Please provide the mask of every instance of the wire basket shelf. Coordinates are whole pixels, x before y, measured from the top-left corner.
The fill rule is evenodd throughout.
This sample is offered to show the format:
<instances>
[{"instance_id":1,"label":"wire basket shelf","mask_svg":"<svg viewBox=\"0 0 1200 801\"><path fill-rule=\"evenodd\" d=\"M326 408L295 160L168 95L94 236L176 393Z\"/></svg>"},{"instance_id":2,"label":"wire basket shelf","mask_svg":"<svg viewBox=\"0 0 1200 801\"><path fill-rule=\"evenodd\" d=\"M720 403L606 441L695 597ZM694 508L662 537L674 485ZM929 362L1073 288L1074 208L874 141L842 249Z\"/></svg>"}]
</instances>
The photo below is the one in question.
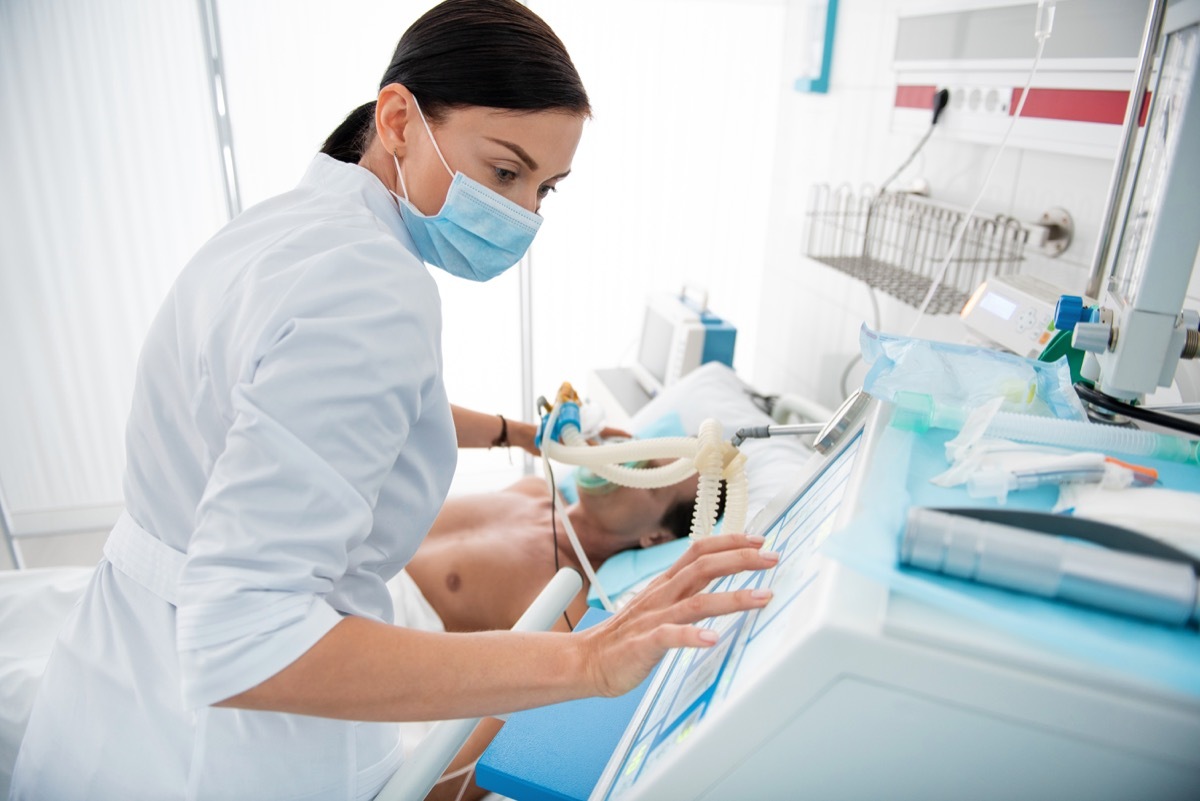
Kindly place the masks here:
<instances>
[{"instance_id":1,"label":"wire basket shelf","mask_svg":"<svg viewBox=\"0 0 1200 801\"><path fill-rule=\"evenodd\" d=\"M1031 231L1017 219L1005 216L967 218L966 211L902 192L878 194L871 186L857 191L845 185L835 190L823 183L812 188L809 201L806 256L849 275L913 307L920 308L962 224L967 226L963 239L926 311L931 314L957 313L978 285L992 276L1017 273Z\"/></svg>"}]
</instances>

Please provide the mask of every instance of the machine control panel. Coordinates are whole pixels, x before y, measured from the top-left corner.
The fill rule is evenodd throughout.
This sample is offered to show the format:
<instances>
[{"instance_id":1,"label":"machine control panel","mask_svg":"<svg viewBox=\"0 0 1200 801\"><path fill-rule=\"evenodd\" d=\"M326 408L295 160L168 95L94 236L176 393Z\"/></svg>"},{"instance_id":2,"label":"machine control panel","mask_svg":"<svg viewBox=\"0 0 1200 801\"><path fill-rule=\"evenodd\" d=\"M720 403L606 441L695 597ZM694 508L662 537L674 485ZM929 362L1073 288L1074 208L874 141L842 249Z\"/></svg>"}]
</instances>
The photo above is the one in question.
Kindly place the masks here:
<instances>
[{"instance_id":1,"label":"machine control panel","mask_svg":"<svg viewBox=\"0 0 1200 801\"><path fill-rule=\"evenodd\" d=\"M1018 355L1032 358L1039 355L1054 333L1054 319L1056 304L1063 293L1060 289L1034 276L1016 274L990 278L978 288L964 307L961 314L963 321L974 333Z\"/></svg>"}]
</instances>

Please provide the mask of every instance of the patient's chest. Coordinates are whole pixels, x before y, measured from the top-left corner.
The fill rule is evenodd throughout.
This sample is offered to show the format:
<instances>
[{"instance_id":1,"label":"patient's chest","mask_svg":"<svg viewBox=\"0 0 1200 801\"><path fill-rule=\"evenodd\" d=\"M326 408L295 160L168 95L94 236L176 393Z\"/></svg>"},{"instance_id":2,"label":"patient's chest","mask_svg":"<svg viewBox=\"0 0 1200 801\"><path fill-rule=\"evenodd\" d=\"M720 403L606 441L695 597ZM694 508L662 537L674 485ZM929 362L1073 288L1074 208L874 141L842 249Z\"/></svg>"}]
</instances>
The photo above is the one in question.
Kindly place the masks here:
<instances>
[{"instance_id":1,"label":"patient's chest","mask_svg":"<svg viewBox=\"0 0 1200 801\"><path fill-rule=\"evenodd\" d=\"M463 631L510 628L555 571L553 537L548 499L509 492L450 499L407 569L449 631Z\"/></svg>"}]
</instances>

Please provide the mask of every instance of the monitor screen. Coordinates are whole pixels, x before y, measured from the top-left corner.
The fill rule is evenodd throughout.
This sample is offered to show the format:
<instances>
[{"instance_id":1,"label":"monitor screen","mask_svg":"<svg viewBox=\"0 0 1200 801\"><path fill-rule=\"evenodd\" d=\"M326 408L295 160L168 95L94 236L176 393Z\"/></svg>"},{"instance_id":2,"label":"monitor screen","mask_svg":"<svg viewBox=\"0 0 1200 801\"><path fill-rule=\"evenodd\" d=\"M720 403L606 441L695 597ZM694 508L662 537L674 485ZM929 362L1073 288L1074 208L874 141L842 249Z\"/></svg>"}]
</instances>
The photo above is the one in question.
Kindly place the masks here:
<instances>
[{"instance_id":1,"label":"monitor screen","mask_svg":"<svg viewBox=\"0 0 1200 801\"><path fill-rule=\"evenodd\" d=\"M652 305L648 305L646 309L638 356L638 361L647 372L661 385L665 385L667 368L674 331L674 323L664 316Z\"/></svg>"},{"instance_id":2,"label":"monitor screen","mask_svg":"<svg viewBox=\"0 0 1200 801\"><path fill-rule=\"evenodd\" d=\"M623 743L625 750L615 756L599 786L604 801L616 801L635 786L644 772L686 741L689 733L704 717L742 687L752 685L765 666L778 656L795 630L793 617L803 596L821 571L823 563L814 556L832 530L851 478L862 437L859 433L805 482L804 487L765 530L766 547L781 553L780 563L773 570L738 574L720 579L710 591L724 591L768 586L776 595L768 607L736 613L715 619L711 625L720 635L719 643L707 649L678 649L667 656L640 710L642 718L635 717Z\"/></svg>"}]
</instances>

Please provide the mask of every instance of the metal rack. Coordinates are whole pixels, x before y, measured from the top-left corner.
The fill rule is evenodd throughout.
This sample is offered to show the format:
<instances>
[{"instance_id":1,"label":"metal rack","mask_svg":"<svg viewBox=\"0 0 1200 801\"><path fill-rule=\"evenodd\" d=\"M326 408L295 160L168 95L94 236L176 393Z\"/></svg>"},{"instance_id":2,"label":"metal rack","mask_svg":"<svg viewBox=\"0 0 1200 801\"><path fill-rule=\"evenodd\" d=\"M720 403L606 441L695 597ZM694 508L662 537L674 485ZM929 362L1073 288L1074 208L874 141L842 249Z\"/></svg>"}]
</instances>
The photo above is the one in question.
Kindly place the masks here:
<instances>
[{"instance_id":1,"label":"metal rack","mask_svg":"<svg viewBox=\"0 0 1200 801\"><path fill-rule=\"evenodd\" d=\"M927 310L932 314L957 313L977 286L989 277L1017 272L1031 230L1015 218L1000 215L990 218L975 216L968 220L965 211L909 194L888 192L881 195L869 186L857 191L846 185L834 190L823 184L814 186L810 193L806 256L859 279L913 307L920 307L962 224L967 226L962 242Z\"/></svg>"}]
</instances>

